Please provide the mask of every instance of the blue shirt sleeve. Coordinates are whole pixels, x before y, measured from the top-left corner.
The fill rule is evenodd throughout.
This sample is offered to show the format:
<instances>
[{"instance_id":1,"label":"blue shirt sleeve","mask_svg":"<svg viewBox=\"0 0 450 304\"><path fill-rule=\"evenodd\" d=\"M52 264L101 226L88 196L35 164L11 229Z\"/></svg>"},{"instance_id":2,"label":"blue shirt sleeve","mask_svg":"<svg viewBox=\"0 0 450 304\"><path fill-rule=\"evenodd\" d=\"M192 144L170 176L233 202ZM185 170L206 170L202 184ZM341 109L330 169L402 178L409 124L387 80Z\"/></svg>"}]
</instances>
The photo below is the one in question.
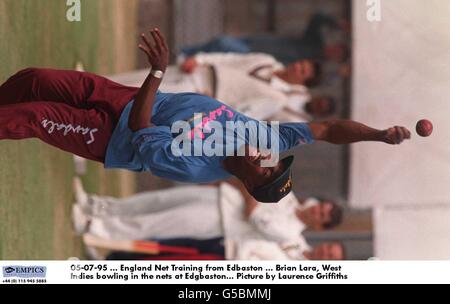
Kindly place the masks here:
<instances>
[{"instance_id":1,"label":"blue shirt sleeve","mask_svg":"<svg viewBox=\"0 0 450 304\"><path fill-rule=\"evenodd\" d=\"M314 142L312 133L310 128L307 123L283 123L279 125L279 132L280 136L279 147L280 153L291 149L298 145L309 144Z\"/></svg>"}]
</instances>

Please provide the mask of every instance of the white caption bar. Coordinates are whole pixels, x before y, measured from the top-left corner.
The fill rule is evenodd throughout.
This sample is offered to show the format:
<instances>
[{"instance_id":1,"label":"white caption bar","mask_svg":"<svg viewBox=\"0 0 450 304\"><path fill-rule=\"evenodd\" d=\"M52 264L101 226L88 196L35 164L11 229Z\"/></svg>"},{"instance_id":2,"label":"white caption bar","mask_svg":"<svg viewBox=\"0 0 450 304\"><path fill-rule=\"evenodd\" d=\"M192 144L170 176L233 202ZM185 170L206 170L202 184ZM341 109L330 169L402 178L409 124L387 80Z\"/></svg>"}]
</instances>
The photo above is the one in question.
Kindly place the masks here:
<instances>
[{"instance_id":1,"label":"white caption bar","mask_svg":"<svg viewBox=\"0 0 450 304\"><path fill-rule=\"evenodd\" d=\"M287 262L277 261L272 262L226 261L82 261L1 261L0 283L5 284L51 284L55 283L74 284L119 283L144 284L244 284L256 283L260 284L337 283L441 283L450 283L450 261L422 261L418 262L404 261L355 261L333 262L291 261Z\"/></svg>"}]
</instances>

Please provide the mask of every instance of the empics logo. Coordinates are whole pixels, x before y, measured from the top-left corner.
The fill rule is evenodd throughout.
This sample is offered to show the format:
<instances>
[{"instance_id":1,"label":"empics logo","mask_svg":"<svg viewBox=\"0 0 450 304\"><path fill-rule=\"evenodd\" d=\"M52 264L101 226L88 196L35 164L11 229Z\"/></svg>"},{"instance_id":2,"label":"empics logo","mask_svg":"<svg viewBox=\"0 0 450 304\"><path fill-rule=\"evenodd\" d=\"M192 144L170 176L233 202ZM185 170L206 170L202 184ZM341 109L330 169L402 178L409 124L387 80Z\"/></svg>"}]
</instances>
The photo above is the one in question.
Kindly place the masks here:
<instances>
[{"instance_id":1,"label":"empics logo","mask_svg":"<svg viewBox=\"0 0 450 304\"><path fill-rule=\"evenodd\" d=\"M45 278L46 276L46 267L44 266L3 266L3 277L5 278L9 277L30 278Z\"/></svg>"}]
</instances>

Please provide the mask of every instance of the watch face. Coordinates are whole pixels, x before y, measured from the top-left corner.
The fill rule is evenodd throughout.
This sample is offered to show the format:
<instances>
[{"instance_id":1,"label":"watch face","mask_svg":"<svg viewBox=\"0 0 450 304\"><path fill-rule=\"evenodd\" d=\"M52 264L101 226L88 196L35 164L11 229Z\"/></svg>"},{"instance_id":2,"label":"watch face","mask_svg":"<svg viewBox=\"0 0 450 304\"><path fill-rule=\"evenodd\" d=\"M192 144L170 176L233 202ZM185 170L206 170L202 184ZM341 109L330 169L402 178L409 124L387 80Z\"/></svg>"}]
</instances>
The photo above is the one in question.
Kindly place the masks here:
<instances>
[{"instance_id":1,"label":"watch face","mask_svg":"<svg viewBox=\"0 0 450 304\"><path fill-rule=\"evenodd\" d=\"M159 70L154 70L156 71L152 71L152 75L157 78L163 78L161 77L165 74L163 72Z\"/></svg>"}]
</instances>

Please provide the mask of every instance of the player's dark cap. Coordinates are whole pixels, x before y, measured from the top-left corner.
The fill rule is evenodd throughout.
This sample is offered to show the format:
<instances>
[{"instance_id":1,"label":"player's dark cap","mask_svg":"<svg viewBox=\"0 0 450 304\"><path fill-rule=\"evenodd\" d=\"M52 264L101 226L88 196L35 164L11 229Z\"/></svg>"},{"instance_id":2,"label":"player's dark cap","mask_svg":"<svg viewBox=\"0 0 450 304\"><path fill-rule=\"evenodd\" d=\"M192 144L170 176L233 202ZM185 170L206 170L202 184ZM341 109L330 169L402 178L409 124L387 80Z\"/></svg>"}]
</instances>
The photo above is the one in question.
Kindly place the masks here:
<instances>
[{"instance_id":1,"label":"player's dark cap","mask_svg":"<svg viewBox=\"0 0 450 304\"><path fill-rule=\"evenodd\" d=\"M250 194L259 202L271 203L275 203L279 201L283 198L288 194L289 194L292 188L292 183L291 166L294 160L294 156L289 156L280 161L284 164L284 170L278 178L266 185L255 188Z\"/></svg>"}]
</instances>

